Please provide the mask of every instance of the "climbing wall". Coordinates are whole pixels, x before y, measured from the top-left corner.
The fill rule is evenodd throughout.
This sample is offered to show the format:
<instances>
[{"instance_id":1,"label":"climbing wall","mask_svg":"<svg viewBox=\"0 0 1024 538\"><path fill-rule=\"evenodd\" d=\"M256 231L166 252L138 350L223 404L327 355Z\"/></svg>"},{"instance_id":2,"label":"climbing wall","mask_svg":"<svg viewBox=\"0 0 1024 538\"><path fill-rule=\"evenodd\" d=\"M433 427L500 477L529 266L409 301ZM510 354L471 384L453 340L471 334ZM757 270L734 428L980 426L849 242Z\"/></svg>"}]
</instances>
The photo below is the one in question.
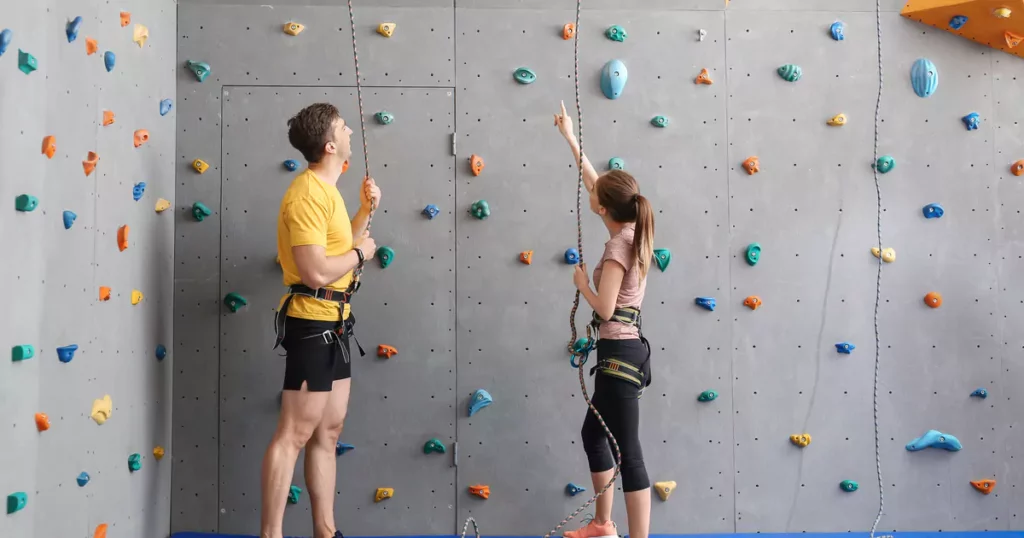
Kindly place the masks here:
<instances>
[{"instance_id":1,"label":"climbing wall","mask_svg":"<svg viewBox=\"0 0 1024 538\"><path fill-rule=\"evenodd\" d=\"M1013 279L1021 259L1013 218L1024 203L1009 165L1022 157L1014 103L1021 61L899 16L902 1L881 2L885 80L878 149L898 164L880 177L882 246L896 250L896 262L883 264L878 322L881 337L877 426L873 408L877 197L872 173L877 57L874 0L834 0L808 10L805 2L769 0L650 2L622 11L609 1L584 3L580 67L586 151L601 172L618 156L656 205L657 246L674 253L668 269L650 274L643 327L653 346L654 383L642 398L642 438L651 481L676 481L670 500L653 499L652 533L839 532L869 530L879 505L874 432L878 427L885 506L880 531L1021 529L1022 404L1012 397L1024 384L1013 314L1022 304ZM562 25L574 19L575 2L430 2L414 8L398 0L356 9L371 169L385 193L373 230L378 244L396 248L393 266L369 268L354 310L365 357L357 357L349 419L342 439L357 448L339 457L338 520L345 533L367 535L450 534L472 515L489 535L535 535L545 532L587 498L564 493L569 481L592 489L578 433L586 410L566 349L573 287L562 253L576 244L576 174L570 153L551 122L560 100L574 110L573 42L561 40ZM362 169L347 8L226 6L195 0L179 7L178 83L183 119L178 134L177 174L175 460L173 530L255 534L259 514L258 468L275 423L283 362L272 346L272 315L282 288L274 259L274 213L290 176L280 162L300 158L287 144L285 121L303 106L321 100L334 102L355 131L353 168L338 182L352 210ZM630 74L622 98L608 101L599 88L599 71L612 58L625 62ZM941 75L937 92L926 99L914 95L910 67L918 57L930 57ZM584 262L595 265L608 235L583 200ZM964 450L907 452L906 443L932 429L956 435ZM310 532L306 494L286 515L286 534ZM469 418L467 406L477 388L489 391L495 402ZM186 59L208 61L214 70L202 84L183 66ZM221 302L229 291L248 297L249 306L233 314ZM422 445L433 436L447 444L447 455L423 455ZM775 71L787 63L801 66L802 78L788 83ZM511 74L521 66L537 74L532 85L517 84ZM395 345L400 354L388 360L373 356L377 344ZM991 496L972 489L970 480L997 479ZM190 216L196 200L215 211L201 223ZM396 115L394 125L377 125L371 114L383 109ZM492 212L482 221L466 211L482 199ZM614 23L629 32L623 43L602 35ZM968 131L960 119L972 111L981 117L980 129ZM942 308L928 308L922 298L931 291L943 294ZM373 491L394 486L395 498L374 504ZM390 40L373 32L384 21L398 23ZM307 25L298 37L280 31L288 20ZM941 203L943 218L925 219L922 207ZM625 510L618 492L614 517L625 531ZM749 244L763 249L757 265L746 263ZM750 176L741 163L758 156L761 171ZM468 492L474 484L491 487L487 501ZM845 40L832 40L830 24L845 24ZM695 305L698 296L716 298L714 312ZM487 165L478 177L470 173L471 154ZM442 210L433 221L419 213L430 202ZM790 443L790 434L811 435L806 449ZM198 157L212 166L201 176L190 165ZM591 313L584 305L575 320L581 332ZM670 118L665 130L649 124L655 114ZM840 112L848 118L842 128L825 123ZM714 402L696 401L704 390L718 391ZM713 85L693 84L706 67ZM534 251L532 266L517 261L524 250ZM854 493L839 488L844 479L860 484ZM849 355L837 352L837 342L855 346ZM753 295L761 302L755 311L743 305Z\"/></svg>"},{"instance_id":2,"label":"climbing wall","mask_svg":"<svg viewBox=\"0 0 1024 538\"><path fill-rule=\"evenodd\" d=\"M0 185L0 248L4 253L0 271L6 303L0 342L0 492L8 509L0 519L0 536L15 538L51 536L92 536L99 525L107 526L110 536L167 536L170 527L171 425L171 348L173 216L154 211L159 198L173 199L174 110L161 116L160 101L176 98L172 70L174 55L174 2L45 1L0 3L0 30L10 29L11 42L0 58L0 159L6 170ZM37 69L26 74L19 70L19 49L33 55ZM15 198L25 194L38 201L31 211L17 211ZM9 494L25 493L25 507L10 514ZM94 414L94 402L110 395L110 415ZM94 170L87 176L83 163L90 151L100 156ZM34 357L16 361L16 346L32 346ZM56 139L52 155L41 154L41 144L48 135ZM140 47L133 40L138 23L150 34ZM80 16L76 38L69 43L66 26ZM135 148L134 132L148 130L148 140ZM119 248L119 227L129 227L124 249ZM133 454L139 455L141 468L132 472L128 461ZM114 124L103 126L104 110L115 112ZM109 301L100 301L100 286L110 287ZM136 202L134 186L142 181L146 187ZM122 26L120 10L131 13L130 24ZM97 52L87 56L88 40L96 40ZM164 344L169 353L159 360L155 349ZM110 71L104 66L107 52L115 56ZM158 446L168 456L159 461L153 453ZM60 348L78 347L62 358Z\"/></svg>"}]
</instances>

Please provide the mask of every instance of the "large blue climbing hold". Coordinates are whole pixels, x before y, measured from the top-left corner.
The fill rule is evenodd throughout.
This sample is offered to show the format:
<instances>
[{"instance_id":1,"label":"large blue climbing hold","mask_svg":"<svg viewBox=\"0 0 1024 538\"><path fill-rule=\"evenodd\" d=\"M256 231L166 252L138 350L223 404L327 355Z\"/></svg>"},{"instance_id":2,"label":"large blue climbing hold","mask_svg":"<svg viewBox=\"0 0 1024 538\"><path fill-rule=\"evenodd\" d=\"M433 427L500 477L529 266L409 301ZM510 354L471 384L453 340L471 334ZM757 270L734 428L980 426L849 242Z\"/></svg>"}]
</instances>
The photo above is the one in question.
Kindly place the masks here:
<instances>
[{"instance_id":1,"label":"large blue climbing hold","mask_svg":"<svg viewBox=\"0 0 1024 538\"><path fill-rule=\"evenodd\" d=\"M110 72L114 69L116 62L116 57L115 53L111 51L107 51L104 55L104 64L107 71Z\"/></svg>"},{"instance_id":2,"label":"large blue climbing hold","mask_svg":"<svg viewBox=\"0 0 1024 538\"><path fill-rule=\"evenodd\" d=\"M73 359L75 351L79 350L78 349L78 345L74 344L66 346L59 347L55 350L57 351L58 359L63 363L69 363Z\"/></svg>"},{"instance_id":3,"label":"large blue climbing hold","mask_svg":"<svg viewBox=\"0 0 1024 538\"><path fill-rule=\"evenodd\" d=\"M77 217L76 213L68 210L64 210L62 216L63 222L65 229L70 229L74 223Z\"/></svg>"},{"instance_id":4,"label":"large blue climbing hold","mask_svg":"<svg viewBox=\"0 0 1024 538\"><path fill-rule=\"evenodd\" d=\"M77 16L72 20L67 23L66 28L66 35L69 43L73 42L77 38L79 30L83 22L83 18L81 16Z\"/></svg>"},{"instance_id":5,"label":"large blue climbing hold","mask_svg":"<svg viewBox=\"0 0 1024 538\"><path fill-rule=\"evenodd\" d=\"M161 344L157 344L155 351L155 355L158 360L162 360L166 357L167 353L166 347Z\"/></svg>"},{"instance_id":6,"label":"large blue climbing hold","mask_svg":"<svg viewBox=\"0 0 1024 538\"><path fill-rule=\"evenodd\" d=\"M355 449L354 445L349 444L338 441L336 445L336 456L340 456L351 450Z\"/></svg>"},{"instance_id":7,"label":"large blue climbing hold","mask_svg":"<svg viewBox=\"0 0 1024 538\"><path fill-rule=\"evenodd\" d=\"M575 496L580 493L586 491L586 488L573 483L569 483L566 487L566 493L570 496Z\"/></svg>"},{"instance_id":8,"label":"large blue climbing hold","mask_svg":"<svg viewBox=\"0 0 1024 538\"><path fill-rule=\"evenodd\" d=\"M944 215L944 211L943 207L939 204L935 203L931 203L923 207L922 211L925 218L940 218Z\"/></svg>"},{"instance_id":9,"label":"large blue climbing hold","mask_svg":"<svg viewBox=\"0 0 1024 538\"><path fill-rule=\"evenodd\" d=\"M422 212L428 219L432 219L439 215L440 211L436 205L432 204L428 204L423 210Z\"/></svg>"},{"instance_id":10,"label":"large blue climbing hold","mask_svg":"<svg viewBox=\"0 0 1024 538\"><path fill-rule=\"evenodd\" d=\"M850 354L857 348L854 344L847 342L841 342L836 344L835 345L836 349L838 353L845 354Z\"/></svg>"},{"instance_id":11,"label":"large blue climbing hold","mask_svg":"<svg viewBox=\"0 0 1024 538\"><path fill-rule=\"evenodd\" d=\"M133 190L133 200L138 201L143 197L145 190L146 186L146 182L139 182L134 185Z\"/></svg>"},{"instance_id":12,"label":"large blue climbing hold","mask_svg":"<svg viewBox=\"0 0 1024 538\"><path fill-rule=\"evenodd\" d=\"M160 116L164 116L172 110L173 106L173 101L170 99L163 99L160 103Z\"/></svg>"},{"instance_id":13,"label":"large blue climbing hold","mask_svg":"<svg viewBox=\"0 0 1024 538\"><path fill-rule=\"evenodd\" d=\"M572 265L578 264L580 262L580 258L579 253L576 248L570 248L565 251L564 258L566 263Z\"/></svg>"},{"instance_id":14,"label":"large blue climbing hold","mask_svg":"<svg viewBox=\"0 0 1024 538\"><path fill-rule=\"evenodd\" d=\"M294 172L298 169L299 165L298 161L292 159L288 159L283 162L283 167L290 172Z\"/></svg>"},{"instance_id":15,"label":"large blue climbing hold","mask_svg":"<svg viewBox=\"0 0 1024 538\"><path fill-rule=\"evenodd\" d=\"M715 298L711 297L698 297L694 300L696 304L710 311L714 311L716 306L716 302Z\"/></svg>"},{"instance_id":16,"label":"large blue climbing hold","mask_svg":"<svg viewBox=\"0 0 1024 538\"><path fill-rule=\"evenodd\" d=\"M470 418L477 412L493 403L493 399L487 391L483 389L478 389L468 403L468 411Z\"/></svg>"},{"instance_id":17,"label":"large blue climbing hold","mask_svg":"<svg viewBox=\"0 0 1024 538\"><path fill-rule=\"evenodd\" d=\"M962 122L963 121L967 130L970 131L979 129L980 125L980 118L979 114L975 112L972 112L962 118Z\"/></svg>"},{"instance_id":18,"label":"large blue climbing hold","mask_svg":"<svg viewBox=\"0 0 1024 538\"><path fill-rule=\"evenodd\" d=\"M0 31L0 57L4 54L9 46L12 40L13 35L11 29L5 29L2 31Z\"/></svg>"},{"instance_id":19,"label":"large blue climbing hold","mask_svg":"<svg viewBox=\"0 0 1024 538\"><path fill-rule=\"evenodd\" d=\"M845 39L845 24L841 21L836 21L831 25L830 30L833 39L837 41L841 41Z\"/></svg>"},{"instance_id":20,"label":"large blue climbing hold","mask_svg":"<svg viewBox=\"0 0 1024 538\"><path fill-rule=\"evenodd\" d=\"M918 451L932 447L942 449L949 451L958 451L962 449L962 446L958 439L954 436L940 432L936 430L930 430L920 437L915 439L906 445L906 451Z\"/></svg>"},{"instance_id":21,"label":"large blue climbing hold","mask_svg":"<svg viewBox=\"0 0 1024 538\"><path fill-rule=\"evenodd\" d=\"M930 96L936 91L938 83L938 74L936 66L929 60L925 58L919 58L913 64L911 70L911 84L916 94L920 97L925 98Z\"/></svg>"},{"instance_id":22,"label":"large blue climbing hold","mask_svg":"<svg viewBox=\"0 0 1024 538\"><path fill-rule=\"evenodd\" d=\"M964 26L968 20L968 16L958 15L952 17L949 23L950 28L954 30L958 30Z\"/></svg>"},{"instance_id":23,"label":"large blue climbing hold","mask_svg":"<svg viewBox=\"0 0 1024 538\"><path fill-rule=\"evenodd\" d=\"M601 76L601 90L608 99L616 99L621 96L627 81L628 72L622 60L610 60L604 67Z\"/></svg>"},{"instance_id":24,"label":"large blue climbing hold","mask_svg":"<svg viewBox=\"0 0 1024 538\"><path fill-rule=\"evenodd\" d=\"M973 391L970 395L972 397L977 397L983 399L987 398L988 394L987 390L984 388L978 388Z\"/></svg>"},{"instance_id":25,"label":"large blue climbing hold","mask_svg":"<svg viewBox=\"0 0 1024 538\"><path fill-rule=\"evenodd\" d=\"M80 487L84 487L90 480L90 476L85 472L81 472L78 476L76 480Z\"/></svg>"}]
</instances>

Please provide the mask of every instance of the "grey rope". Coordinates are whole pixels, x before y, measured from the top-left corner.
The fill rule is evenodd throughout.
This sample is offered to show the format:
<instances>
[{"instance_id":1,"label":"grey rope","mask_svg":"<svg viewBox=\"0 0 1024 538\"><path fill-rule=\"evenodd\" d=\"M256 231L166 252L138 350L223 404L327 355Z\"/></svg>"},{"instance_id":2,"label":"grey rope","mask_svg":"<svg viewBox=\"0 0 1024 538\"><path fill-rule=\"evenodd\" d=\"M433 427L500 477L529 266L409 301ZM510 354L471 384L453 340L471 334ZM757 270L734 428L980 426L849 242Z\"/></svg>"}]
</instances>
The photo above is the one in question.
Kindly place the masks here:
<instances>
[{"instance_id":1,"label":"grey rope","mask_svg":"<svg viewBox=\"0 0 1024 538\"><path fill-rule=\"evenodd\" d=\"M884 486L882 478L879 424L879 400L878 396L880 361L879 310L882 267L883 261L880 254L877 261L876 278L876 290L874 308L875 361L874 366L873 401L874 437L877 479L878 481L879 505L877 514L870 531L870 538L874 538L875 534L883 513L884 505ZM874 144L873 154L876 165L879 155L879 140L880 106L883 88L883 67L881 19L880 0L876 0L876 25L878 68L878 86L875 111L874 126ZM878 167L873 165L873 174L876 192L876 228L878 249L882 249L882 230L881 223L882 203Z\"/></svg>"},{"instance_id":2,"label":"grey rope","mask_svg":"<svg viewBox=\"0 0 1024 538\"><path fill-rule=\"evenodd\" d=\"M469 524L472 522L476 538L480 538L480 532L479 527L477 523L474 518L470 516L466 520L462 529L461 538L466 538L466 536Z\"/></svg>"}]
</instances>

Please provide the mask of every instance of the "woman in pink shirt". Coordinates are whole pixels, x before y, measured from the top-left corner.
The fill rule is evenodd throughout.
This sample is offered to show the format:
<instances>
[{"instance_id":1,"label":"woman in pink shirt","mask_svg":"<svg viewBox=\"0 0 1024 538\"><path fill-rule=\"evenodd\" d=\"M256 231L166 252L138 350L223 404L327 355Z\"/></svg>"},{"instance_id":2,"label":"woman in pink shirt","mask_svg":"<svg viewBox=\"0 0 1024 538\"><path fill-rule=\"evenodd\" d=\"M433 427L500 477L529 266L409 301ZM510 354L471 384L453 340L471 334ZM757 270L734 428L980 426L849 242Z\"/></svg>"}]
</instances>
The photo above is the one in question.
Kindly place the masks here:
<instances>
[{"instance_id":1,"label":"woman in pink shirt","mask_svg":"<svg viewBox=\"0 0 1024 538\"><path fill-rule=\"evenodd\" d=\"M599 176L580 148L563 102L560 114L555 114L555 124L569 144L583 173L584 183L589 193L590 209L602 219L610 235L593 275L597 291L592 291L585 264L576 265L574 283L594 312L594 322L598 325L597 364L590 373L597 374L592 402L613 434L621 452L621 483L625 496L630 538L648 538L651 506L650 483L645 467L639 439L639 399L645 387L650 384L650 348L640 329L640 308L644 295L647 275L653 259L654 215L650 202L640 193L636 179L622 170L613 170ZM610 481L614 473L615 460L605 432L589 408L581 433L589 463L595 490L600 490ZM565 538L616 538L618 534L615 524L611 521L613 496L611 492L597 499L594 519L582 528L564 533Z\"/></svg>"}]
</instances>

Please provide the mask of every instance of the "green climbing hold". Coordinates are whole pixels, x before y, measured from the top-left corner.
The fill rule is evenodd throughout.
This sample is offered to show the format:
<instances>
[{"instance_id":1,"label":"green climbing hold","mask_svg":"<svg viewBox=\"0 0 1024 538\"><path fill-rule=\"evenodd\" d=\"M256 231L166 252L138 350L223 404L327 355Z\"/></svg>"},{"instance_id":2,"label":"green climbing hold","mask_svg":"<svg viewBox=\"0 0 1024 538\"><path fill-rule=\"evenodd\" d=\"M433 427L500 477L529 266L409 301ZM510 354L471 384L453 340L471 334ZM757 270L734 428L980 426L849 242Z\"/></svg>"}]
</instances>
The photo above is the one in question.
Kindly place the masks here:
<instances>
[{"instance_id":1,"label":"green climbing hold","mask_svg":"<svg viewBox=\"0 0 1024 538\"><path fill-rule=\"evenodd\" d=\"M18 63L18 67L23 73L27 75L38 69L38 63L36 58L31 54L23 51L19 48Z\"/></svg>"},{"instance_id":2,"label":"green climbing hold","mask_svg":"<svg viewBox=\"0 0 1024 538\"><path fill-rule=\"evenodd\" d=\"M625 170L625 164L623 159L616 157L610 159L608 165L610 170Z\"/></svg>"},{"instance_id":3,"label":"green climbing hold","mask_svg":"<svg viewBox=\"0 0 1024 538\"><path fill-rule=\"evenodd\" d=\"M7 514L11 514L21 510L27 505L27 494L23 492L16 492L7 496Z\"/></svg>"},{"instance_id":4,"label":"green climbing hold","mask_svg":"<svg viewBox=\"0 0 1024 538\"><path fill-rule=\"evenodd\" d=\"M391 264L394 259L395 255L395 251L390 247L386 246L382 246L377 249L375 254L379 261L381 268L387 268Z\"/></svg>"},{"instance_id":5,"label":"green climbing hold","mask_svg":"<svg viewBox=\"0 0 1024 538\"><path fill-rule=\"evenodd\" d=\"M895 162L894 158L888 155L882 155L876 162L875 167L879 173L885 174L892 170L895 166Z\"/></svg>"},{"instance_id":6,"label":"green climbing hold","mask_svg":"<svg viewBox=\"0 0 1024 538\"><path fill-rule=\"evenodd\" d=\"M622 26L618 25L613 25L606 30L605 34L608 39L619 42L624 42L628 36L626 30Z\"/></svg>"},{"instance_id":7,"label":"green climbing hold","mask_svg":"<svg viewBox=\"0 0 1024 538\"><path fill-rule=\"evenodd\" d=\"M713 390L706 390L701 392L697 399L698 401L705 402L709 402L714 400L718 397L718 393Z\"/></svg>"},{"instance_id":8,"label":"green climbing hold","mask_svg":"<svg viewBox=\"0 0 1024 538\"><path fill-rule=\"evenodd\" d=\"M530 69L526 67L519 67L513 74L514 79L521 84L530 84L536 81L536 74Z\"/></svg>"},{"instance_id":9,"label":"green climbing hold","mask_svg":"<svg viewBox=\"0 0 1024 538\"><path fill-rule=\"evenodd\" d=\"M297 504L301 496L302 490L300 487L292 485L289 490L288 501L291 504Z\"/></svg>"},{"instance_id":10,"label":"green climbing hold","mask_svg":"<svg viewBox=\"0 0 1024 538\"><path fill-rule=\"evenodd\" d=\"M132 472L139 471L141 468L141 457L139 453L134 453L129 456L128 462L129 466L129 470Z\"/></svg>"},{"instance_id":11,"label":"green climbing hold","mask_svg":"<svg viewBox=\"0 0 1024 538\"><path fill-rule=\"evenodd\" d=\"M654 260L660 270L664 272L668 266L671 260L671 253L669 249L654 249Z\"/></svg>"},{"instance_id":12,"label":"green climbing hold","mask_svg":"<svg viewBox=\"0 0 1024 538\"><path fill-rule=\"evenodd\" d=\"M23 194L16 197L15 207L17 211L28 212L33 211L38 206L39 200L34 196L26 194Z\"/></svg>"},{"instance_id":13,"label":"green climbing hold","mask_svg":"<svg viewBox=\"0 0 1024 538\"><path fill-rule=\"evenodd\" d=\"M477 218L482 220L487 218L490 214L490 210L489 205L485 200L480 200L475 202L471 205L470 212L473 216Z\"/></svg>"},{"instance_id":14,"label":"green climbing hold","mask_svg":"<svg viewBox=\"0 0 1024 538\"><path fill-rule=\"evenodd\" d=\"M386 111L381 111L376 113L375 113L374 117L379 124L386 125L390 125L394 120L394 115Z\"/></svg>"},{"instance_id":15,"label":"green climbing hold","mask_svg":"<svg viewBox=\"0 0 1024 538\"><path fill-rule=\"evenodd\" d=\"M793 64L786 64L778 68L777 71L780 77L789 82L796 82L802 77L802 70L800 66Z\"/></svg>"},{"instance_id":16,"label":"green climbing hold","mask_svg":"<svg viewBox=\"0 0 1024 538\"><path fill-rule=\"evenodd\" d=\"M849 480L843 480L840 484L841 489L846 492L854 492L859 488L859 484L855 481Z\"/></svg>"},{"instance_id":17,"label":"green climbing hold","mask_svg":"<svg viewBox=\"0 0 1024 538\"><path fill-rule=\"evenodd\" d=\"M432 438L426 442L423 448L423 452L426 454L435 453L443 454L446 453L446 447L440 440L436 438Z\"/></svg>"},{"instance_id":18,"label":"green climbing hold","mask_svg":"<svg viewBox=\"0 0 1024 538\"><path fill-rule=\"evenodd\" d=\"M212 215L212 211L206 206L201 202L195 202L192 207L192 214L195 220L201 222L208 216Z\"/></svg>"},{"instance_id":19,"label":"green climbing hold","mask_svg":"<svg viewBox=\"0 0 1024 538\"><path fill-rule=\"evenodd\" d=\"M669 123L669 119L666 117L661 115L657 115L651 119L651 124L656 127L663 128L667 127Z\"/></svg>"},{"instance_id":20,"label":"green climbing hold","mask_svg":"<svg viewBox=\"0 0 1024 538\"><path fill-rule=\"evenodd\" d=\"M761 253L761 246L757 242L749 244L746 250L746 259L747 263L751 266L755 266L759 261Z\"/></svg>"},{"instance_id":21,"label":"green climbing hold","mask_svg":"<svg viewBox=\"0 0 1024 538\"><path fill-rule=\"evenodd\" d=\"M243 296L235 292L229 292L224 299L224 304L234 313L241 309L242 307L247 306L248 302Z\"/></svg>"},{"instance_id":22,"label":"green climbing hold","mask_svg":"<svg viewBox=\"0 0 1024 538\"><path fill-rule=\"evenodd\" d=\"M35 354L34 346L30 345L17 345L12 347L12 361L21 361L33 358Z\"/></svg>"}]
</instances>

